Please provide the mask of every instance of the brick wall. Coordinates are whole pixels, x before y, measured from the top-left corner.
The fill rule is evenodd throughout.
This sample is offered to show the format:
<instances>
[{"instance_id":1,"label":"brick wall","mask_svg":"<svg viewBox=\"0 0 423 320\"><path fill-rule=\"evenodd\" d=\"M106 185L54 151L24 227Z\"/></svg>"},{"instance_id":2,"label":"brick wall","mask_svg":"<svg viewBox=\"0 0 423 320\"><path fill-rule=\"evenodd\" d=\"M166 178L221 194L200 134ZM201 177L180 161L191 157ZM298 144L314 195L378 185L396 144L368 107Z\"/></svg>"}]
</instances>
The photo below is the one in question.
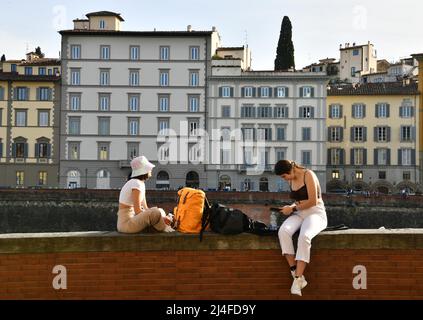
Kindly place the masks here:
<instances>
[{"instance_id":1,"label":"brick wall","mask_svg":"<svg viewBox=\"0 0 423 320\"><path fill-rule=\"evenodd\" d=\"M213 300L230 299L423 299L423 232L411 233L362 233L350 232L321 233L313 242L312 259L306 271L306 277L310 284L303 290L303 297L292 296L289 291L292 280L275 238L246 235L227 237L216 235L206 235L204 243L199 243L197 236L177 235L122 235L112 234L104 235L80 234L73 238L67 235L42 236L23 238L10 236L0 238L0 299L209 299ZM51 272L56 265L64 265L67 271L67 290L55 290L51 284L56 275ZM367 271L367 289L354 289L352 284L355 276L352 269L357 265L364 265Z\"/></svg>"}]
</instances>

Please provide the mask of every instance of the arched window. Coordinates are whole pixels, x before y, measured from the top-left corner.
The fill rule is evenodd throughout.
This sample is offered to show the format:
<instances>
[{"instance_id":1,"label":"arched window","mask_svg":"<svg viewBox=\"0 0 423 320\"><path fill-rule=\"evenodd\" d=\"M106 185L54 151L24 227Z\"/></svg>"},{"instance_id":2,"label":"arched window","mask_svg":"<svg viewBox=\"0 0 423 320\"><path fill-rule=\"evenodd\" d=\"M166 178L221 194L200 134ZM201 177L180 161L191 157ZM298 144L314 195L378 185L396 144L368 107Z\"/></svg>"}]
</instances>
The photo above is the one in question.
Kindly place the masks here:
<instances>
[{"instance_id":1,"label":"arched window","mask_svg":"<svg viewBox=\"0 0 423 320\"><path fill-rule=\"evenodd\" d=\"M199 177L198 173L194 171L191 171L187 173L186 178L186 186L188 187L195 188L199 188L200 183L199 181Z\"/></svg>"},{"instance_id":2,"label":"arched window","mask_svg":"<svg viewBox=\"0 0 423 320\"><path fill-rule=\"evenodd\" d=\"M79 188L80 186L80 181L81 175L79 171L77 170L72 170L67 173L67 188L72 189Z\"/></svg>"},{"instance_id":3,"label":"arched window","mask_svg":"<svg viewBox=\"0 0 423 320\"><path fill-rule=\"evenodd\" d=\"M259 190L264 192L268 192L269 190L268 186L269 182L268 184L268 179L264 177L260 178L260 183Z\"/></svg>"},{"instance_id":4,"label":"arched window","mask_svg":"<svg viewBox=\"0 0 423 320\"><path fill-rule=\"evenodd\" d=\"M156 183L156 188L159 189L168 189L170 188L169 175L166 171L161 171L157 174Z\"/></svg>"},{"instance_id":5,"label":"arched window","mask_svg":"<svg viewBox=\"0 0 423 320\"><path fill-rule=\"evenodd\" d=\"M106 170L102 169L97 172L96 187L96 189L110 189L110 173Z\"/></svg>"}]
</instances>

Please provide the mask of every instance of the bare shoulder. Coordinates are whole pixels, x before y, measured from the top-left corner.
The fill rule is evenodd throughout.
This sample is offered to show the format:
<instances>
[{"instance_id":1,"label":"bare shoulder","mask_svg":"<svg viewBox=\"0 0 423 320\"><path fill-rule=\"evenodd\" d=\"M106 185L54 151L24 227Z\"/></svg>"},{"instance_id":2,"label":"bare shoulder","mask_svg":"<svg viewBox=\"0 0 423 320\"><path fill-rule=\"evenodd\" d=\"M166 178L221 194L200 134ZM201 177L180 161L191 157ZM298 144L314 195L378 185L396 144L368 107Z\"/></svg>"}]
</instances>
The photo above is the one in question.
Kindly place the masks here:
<instances>
[{"instance_id":1,"label":"bare shoulder","mask_svg":"<svg viewBox=\"0 0 423 320\"><path fill-rule=\"evenodd\" d=\"M312 170L308 169L305 174L306 181L310 181L310 182L312 181L317 182L318 180L317 175Z\"/></svg>"}]
</instances>

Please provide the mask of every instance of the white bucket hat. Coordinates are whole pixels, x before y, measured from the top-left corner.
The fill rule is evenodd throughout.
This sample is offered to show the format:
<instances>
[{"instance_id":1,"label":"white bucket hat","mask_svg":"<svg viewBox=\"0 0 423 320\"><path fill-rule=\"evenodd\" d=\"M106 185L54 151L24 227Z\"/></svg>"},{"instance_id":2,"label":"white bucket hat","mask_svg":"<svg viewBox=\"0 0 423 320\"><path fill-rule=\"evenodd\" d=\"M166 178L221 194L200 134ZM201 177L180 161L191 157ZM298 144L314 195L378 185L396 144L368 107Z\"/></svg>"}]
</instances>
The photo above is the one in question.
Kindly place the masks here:
<instances>
[{"instance_id":1,"label":"white bucket hat","mask_svg":"<svg viewBox=\"0 0 423 320\"><path fill-rule=\"evenodd\" d=\"M130 164L132 169L132 171L131 178L146 174L152 170L155 166L154 164L150 163L146 157L144 156L140 156L133 159L132 160Z\"/></svg>"}]
</instances>

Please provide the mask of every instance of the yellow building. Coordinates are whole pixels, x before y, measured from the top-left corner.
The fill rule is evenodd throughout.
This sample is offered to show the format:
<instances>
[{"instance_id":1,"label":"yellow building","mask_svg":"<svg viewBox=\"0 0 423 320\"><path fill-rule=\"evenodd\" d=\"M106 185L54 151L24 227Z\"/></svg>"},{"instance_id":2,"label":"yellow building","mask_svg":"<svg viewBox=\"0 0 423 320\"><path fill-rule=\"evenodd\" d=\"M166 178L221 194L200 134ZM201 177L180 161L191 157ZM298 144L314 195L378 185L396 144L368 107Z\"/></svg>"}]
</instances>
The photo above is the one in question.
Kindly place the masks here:
<instances>
[{"instance_id":1,"label":"yellow building","mask_svg":"<svg viewBox=\"0 0 423 320\"><path fill-rule=\"evenodd\" d=\"M43 58L32 52L30 52L25 60L8 60L3 62L0 76L0 187L58 187L59 152L60 94L60 60Z\"/></svg>"},{"instance_id":2,"label":"yellow building","mask_svg":"<svg viewBox=\"0 0 423 320\"><path fill-rule=\"evenodd\" d=\"M328 91L327 100L327 187L328 191L341 188L387 193L396 193L406 189L412 192L418 190L420 186L419 160L418 147L420 138L417 134L419 119L418 107L420 102L417 82L395 82L393 83L375 83L331 86Z\"/></svg>"}]
</instances>

